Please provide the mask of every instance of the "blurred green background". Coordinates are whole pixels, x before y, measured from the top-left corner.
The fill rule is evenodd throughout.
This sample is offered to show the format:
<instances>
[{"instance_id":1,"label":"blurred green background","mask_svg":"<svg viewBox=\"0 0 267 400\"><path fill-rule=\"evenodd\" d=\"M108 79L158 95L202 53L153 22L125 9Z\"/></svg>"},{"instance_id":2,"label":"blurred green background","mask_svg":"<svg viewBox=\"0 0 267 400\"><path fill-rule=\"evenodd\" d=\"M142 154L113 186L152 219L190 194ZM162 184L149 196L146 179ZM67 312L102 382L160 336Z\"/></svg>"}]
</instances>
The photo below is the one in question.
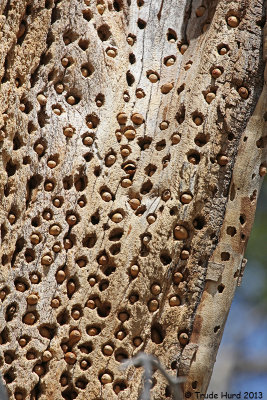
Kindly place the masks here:
<instances>
[{"instance_id":1,"label":"blurred green background","mask_svg":"<svg viewBox=\"0 0 267 400\"><path fill-rule=\"evenodd\" d=\"M219 400L221 397L221 392L226 392L235 394L241 392L241 400L245 399L245 391L250 392L248 398L257 399L261 398L260 392L262 392L262 398L267 400L267 178L265 178L259 197L258 202L254 225L251 234L245 256L248 260L241 287L237 289L235 297L231 307L227 322L225 328L222 342L218 354L209 388L208 393L214 392L219 394Z\"/></svg>"}]
</instances>

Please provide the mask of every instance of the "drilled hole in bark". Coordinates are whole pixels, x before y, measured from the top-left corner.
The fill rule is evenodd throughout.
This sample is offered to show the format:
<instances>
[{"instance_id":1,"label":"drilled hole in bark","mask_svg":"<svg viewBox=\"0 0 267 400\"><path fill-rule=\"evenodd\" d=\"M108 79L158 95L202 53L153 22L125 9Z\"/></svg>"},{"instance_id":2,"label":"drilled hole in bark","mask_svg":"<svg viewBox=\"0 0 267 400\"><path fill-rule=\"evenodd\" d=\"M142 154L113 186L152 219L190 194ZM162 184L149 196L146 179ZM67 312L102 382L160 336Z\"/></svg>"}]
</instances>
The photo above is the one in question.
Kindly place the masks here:
<instances>
[{"instance_id":1,"label":"drilled hole in bark","mask_svg":"<svg viewBox=\"0 0 267 400\"><path fill-rule=\"evenodd\" d=\"M112 241L118 241L122 238L123 234L123 229L119 228L117 228L112 230L109 236L109 240Z\"/></svg>"},{"instance_id":2,"label":"drilled hole in bark","mask_svg":"<svg viewBox=\"0 0 267 400\"><path fill-rule=\"evenodd\" d=\"M136 58L134 54L135 53L130 53L129 56L129 61L132 65L133 64L136 62Z\"/></svg>"},{"instance_id":3,"label":"drilled hole in bark","mask_svg":"<svg viewBox=\"0 0 267 400\"><path fill-rule=\"evenodd\" d=\"M227 230L227 234L233 237L236 233L237 231L235 227L229 226L228 225L226 232Z\"/></svg>"},{"instance_id":4,"label":"drilled hole in bark","mask_svg":"<svg viewBox=\"0 0 267 400\"><path fill-rule=\"evenodd\" d=\"M209 136L204 134L205 133L200 133L195 137L194 141L197 146L202 147L209 141Z\"/></svg>"},{"instance_id":5,"label":"drilled hole in bark","mask_svg":"<svg viewBox=\"0 0 267 400\"><path fill-rule=\"evenodd\" d=\"M66 324L69 324L70 318L69 311L66 309L63 310L58 314L57 319L58 324L62 326Z\"/></svg>"},{"instance_id":6,"label":"drilled hole in bark","mask_svg":"<svg viewBox=\"0 0 267 400\"><path fill-rule=\"evenodd\" d=\"M100 281L99 285L99 289L101 292L106 290L109 286L109 281L106 279L104 279Z\"/></svg>"},{"instance_id":7,"label":"drilled hole in bark","mask_svg":"<svg viewBox=\"0 0 267 400\"><path fill-rule=\"evenodd\" d=\"M130 71L127 71L126 75L126 79L128 86L132 86L134 84L135 80L134 76L133 75Z\"/></svg>"},{"instance_id":8,"label":"drilled hole in bark","mask_svg":"<svg viewBox=\"0 0 267 400\"><path fill-rule=\"evenodd\" d=\"M157 151L162 151L166 146L166 142L164 139L162 140L158 142L157 142L155 147Z\"/></svg>"},{"instance_id":9,"label":"drilled hole in bark","mask_svg":"<svg viewBox=\"0 0 267 400\"><path fill-rule=\"evenodd\" d=\"M241 214L239 218L241 225L244 225L246 221L246 216L243 214Z\"/></svg>"},{"instance_id":10,"label":"drilled hole in bark","mask_svg":"<svg viewBox=\"0 0 267 400\"><path fill-rule=\"evenodd\" d=\"M92 19L93 15L90 9L87 9L82 11L83 17L87 22L88 20L88 22Z\"/></svg>"},{"instance_id":11,"label":"drilled hole in bark","mask_svg":"<svg viewBox=\"0 0 267 400\"><path fill-rule=\"evenodd\" d=\"M177 112L175 117L178 123L181 124L182 124L185 118L185 107L182 103L179 107L179 111Z\"/></svg>"},{"instance_id":12,"label":"drilled hole in bark","mask_svg":"<svg viewBox=\"0 0 267 400\"><path fill-rule=\"evenodd\" d=\"M146 167L145 168L145 173L149 176L151 176L156 172L157 168L155 165L151 164L150 164Z\"/></svg>"},{"instance_id":13,"label":"drilled hole in bark","mask_svg":"<svg viewBox=\"0 0 267 400\"><path fill-rule=\"evenodd\" d=\"M226 252L222 252L221 255L221 260L224 261L228 261L230 258L230 253Z\"/></svg>"},{"instance_id":14,"label":"drilled hole in bark","mask_svg":"<svg viewBox=\"0 0 267 400\"><path fill-rule=\"evenodd\" d=\"M151 328L151 339L153 343L159 344L163 342L165 336L162 328L160 324L156 323L157 324L153 324Z\"/></svg>"},{"instance_id":15,"label":"drilled hole in bark","mask_svg":"<svg viewBox=\"0 0 267 400\"><path fill-rule=\"evenodd\" d=\"M14 137L13 140L13 150L17 150L21 148L24 144L22 139L20 135L16 132Z\"/></svg>"},{"instance_id":16,"label":"drilled hole in bark","mask_svg":"<svg viewBox=\"0 0 267 400\"><path fill-rule=\"evenodd\" d=\"M198 216L198 217L194 219L193 224L194 228L198 230L204 229L202 228L204 227L206 222L204 217L202 216Z\"/></svg>"},{"instance_id":17,"label":"drilled hole in bark","mask_svg":"<svg viewBox=\"0 0 267 400\"><path fill-rule=\"evenodd\" d=\"M104 318L108 316L110 312L111 308L111 307L110 303L106 302L102 304L98 307L97 308L97 312L100 317Z\"/></svg>"},{"instance_id":18,"label":"drilled hole in bark","mask_svg":"<svg viewBox=\"0 0 267 400\"><path fill-rule=\"evenodd\" d=\"M153 186L152 182L150 180L146 180L148 181L144 182L140 190L140 193L146 195L144 194L148 194L151 190Z\"/></svg>"},{"instance_id":19,"label":"drilled hole in bark","mask_svg":"<svg viewBox=\"0 0 267 400\"><path fill-rule=\"evenodd\" d=\"M225 286L222 284L220 284L217 289L218 289L218 292L221 293L224 291Z\"/></svg>"},{"instance_id":20,"label":"drilled hole in bark","mask_svg":"<svg viewBox=\"0 0 267 400\"><path fill-rule=\"evenodd\" d=\"M171 42L175 42L177 39L177 35L175 31L169 28L167 34L167 40Z\"/></svg>"},{"instance_id":21,"label":"drilled hole in bark","mask_svg":"<svg viewBox=\"0 0 267 400\"><path fill-rule=\"evenodd\" d=\"M97 239L96 233L94 232L92 233L91 233L87 235L86 236L83 240L83 246L89 248L93 248L95 246Z\"/></svg>"},{"instance_id":22,"label":"drilled hole in bark","mask_svg":"<svg viewBox=\"0 0 267 400\"><path fill-rule=\"evenodd\" d=\"M123 6L122 0L117 0L113 1L113 7L116 12L118 12L122 10Z\"/></svg>"},{"instance_id":23,"label":"drilled hole in bark","mask_svg":"<svg viewBox=\"0 0 267 400\"><path fill-rule=\"evenodd\" d=\"M148 149L152 141L152 138L148 137L142 137L144 138L140 138L137 140L138 144L142 151Z\"/></svg>"},{"instance_id":24,"label":"drilled hole in bark","mask_svg":"<svg viewBox=\"0 0 267 400\"><path fill-rule=\"evenodd\" d=\"M111 34L109 26L106 24L104 24L100 26L97 30L98 35L101 41L106 41L110 38Z\"/></svg>"},{"instance_id":25,"label":"drilled hole in bark","mask_svg":"<svg viewBox=\"0 0 267 400\"><path fill-rule=\"evenodd\" d=\"M163 251L160 256L160 259L163 265L167 265L171 263L172 261L172 259L169 253L165 251Z\"/></svg>"},{"instance_id":26,"label":"drilled hole in bark","mask_svg":"<svg viewBox=\"0 0 267 400\"><path fill-rule=\"evenodd\" d=\"M139 29L145 29L147 24L147 22L139 18L137 22L137 25Z\"/></svg>"}]
</instances>

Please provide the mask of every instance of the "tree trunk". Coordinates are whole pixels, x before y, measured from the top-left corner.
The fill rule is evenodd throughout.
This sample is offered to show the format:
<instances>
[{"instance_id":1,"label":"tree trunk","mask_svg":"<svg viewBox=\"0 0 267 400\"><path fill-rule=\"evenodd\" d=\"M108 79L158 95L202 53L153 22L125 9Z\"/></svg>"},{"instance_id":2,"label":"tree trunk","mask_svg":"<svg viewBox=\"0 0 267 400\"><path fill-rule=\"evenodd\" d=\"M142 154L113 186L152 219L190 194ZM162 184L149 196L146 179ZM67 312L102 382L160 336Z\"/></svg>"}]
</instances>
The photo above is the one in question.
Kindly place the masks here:
<instances>
[{"instance_id":1,"label":"tree trunk","mask_svg":"<svg viewBox=\"0 0 267 400\"><path fill-rule=\"evenodd\" d=\"M138 399L142 389L141 370L130 367L125 371L120 370L120 361L142 351L156 355L170 373L187 377L183 388L186 398L197 399L197 392L206 392L229 308L244 267L243 255L253 221L259 189L266 170L266 88L263 84L264 61L263 55L264 0L217 1L127 0L58 0L1 0L0 126L1 140L1 261L0 290L1 303L0 365L11 399L86 399L91 400ZM156 373L151 396L156 400L171 398L170 390L160 374Z\"/></svg>"}]
</instances>

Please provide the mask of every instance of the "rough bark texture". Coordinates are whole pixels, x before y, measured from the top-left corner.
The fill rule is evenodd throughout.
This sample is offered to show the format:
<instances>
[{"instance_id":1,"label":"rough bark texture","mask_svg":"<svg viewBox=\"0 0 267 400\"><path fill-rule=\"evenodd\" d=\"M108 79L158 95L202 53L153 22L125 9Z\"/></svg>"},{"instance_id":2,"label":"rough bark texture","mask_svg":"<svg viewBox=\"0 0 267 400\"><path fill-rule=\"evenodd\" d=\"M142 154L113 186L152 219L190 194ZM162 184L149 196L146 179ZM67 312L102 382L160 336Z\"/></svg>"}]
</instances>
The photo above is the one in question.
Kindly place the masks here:
<instances>
[{"instance_id":1,"label":"rough bark texture","mask_svg":"<svg viewBox=\"0 0 267 400\"><path fill-rule=\"evenodd\" d=\"M252 224L260 185L266 170L265 153L266 135L266 88L263 84L263 28L265 20L264 0L237 1L107 0L21 1L3 0L0 5L1 41L0 90L1 166L1 305L0 364L11 399L138 399L142 386L140 369L130 368L121 372L120 361L141 351L155 354L172 374L186 375L186 398L196 398L195 392L204 393L207 388L225 322L237 283L240 279L243 254ZM156 372L152 391L154 400L171 398L170 390Z\"/></svg>"}]
</instances>

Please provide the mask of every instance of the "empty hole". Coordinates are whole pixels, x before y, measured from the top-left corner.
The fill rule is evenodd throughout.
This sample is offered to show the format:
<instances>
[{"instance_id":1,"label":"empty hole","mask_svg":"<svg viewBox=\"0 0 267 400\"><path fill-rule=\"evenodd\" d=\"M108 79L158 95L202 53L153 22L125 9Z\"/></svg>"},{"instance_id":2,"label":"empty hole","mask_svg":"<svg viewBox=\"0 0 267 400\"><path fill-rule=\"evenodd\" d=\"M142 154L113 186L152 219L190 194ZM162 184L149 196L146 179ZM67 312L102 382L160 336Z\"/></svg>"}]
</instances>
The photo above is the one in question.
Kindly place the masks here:
<instances>
[{"instance_id":1,"label":"empty hole","mask_svg":"<svg viewBox=\"0 0 267 400\"><path fill-rule=\"evenodd\" d=\"M175 360L171 362L171 368L172 370L176 370L177 368L177 360Z\"/></svg>"},{"instance_id":2,"label":"empty hole","mask_svg":"<svg viewBox=\"0 0 267 400\"><path fill-rule=\"evenodd\" d=\"M135 79L133 75L130 71L127 71L126 75L126 79L128 86L132 86L135 81Z\"/></svg>"},{"instance_id":3,"label":"empty hole","mask_svg":"<svg viewBox=\"0 0 267 400\"><path fill-rule=\"evenodd\" d=\"M94 213L91 217L91 223L94 225L98 224L100 220L100 216L98 211Z\"/></svg>"},{"instance_id":4,"label":"empty hole","mask_svg":"<svg viewBox=\"0 0 267 400\"><path fill-rule=\"evenodd\" d=\"M195 382L192 382L192 388L195 390L197 387L198 382L197 381L193 381Z\"/></svg>"},{"instance_id":5,"label":"empty hole","mask_svg":"<svg viewBox=\"0 0 267 400\"><path fill-rule=\"evenodd\" d=\"M25 254L25 259L27 263L28 263L32 262L35 258L35 253L33 249L26 249Z\"/></svg>"},{"instance_id":6,"label":"empty hole","mask_svg":"<svg viewBox=\"0 0 267 400\"><path fill-rule=\"evenodd\" d=\"M137 25L139 29L145 29L145 28L147 24L147 22L139 18L137 21Z\"/></svg>"},{"instance_id":7,"label":"empty hole","mask_svg":"<svg viewBox=\"0 0 267 400\"><path fill-rule=\"evenodd\" d=\"M69 177L65 177L63 180L63 186L65 190L67 190L71 189L71 188L73 185L73 177L71 176L67 176Z\"/></svg>"},{"instance_id":8,"label":"empty hole","mask_svg":"<svg viewBox=\"0 0 267 400\"><path fill-rule=\"evenodd\" d=\"M119 228L117 228L112 230L109 236L109 240L112 241L119 241L123 235L123 229Z\"/></svg>"},{"instance_id":9,"label":"empty hole","mask_svg":"<svg viewBox=\"0 0 267 400\"><path fill-rule=\"evenodd\" d=\"M239 219L242 226L243 225L244 225L246 221L246 216L243 214L241 214Z\"/></svg>"},{"instance_id":10,"label":"empty hole","mask_svg":"<svg viewBox=\"0 0 267 400\"><path fill-rule=\"evenodd\" d=\"M224 261L228 261L230 258L230 254L227 252L222 252L221 255L221 260Z\"/></svg>"},{"instance_id":11,"label":"empty hole","mask_svg":"<svg viewBox=\"0 0 267 400\"><path fill-rule=\"evenodd\" d=\"M110 276L111 274L115 272L116 268L115 266L109 266L105 268L104 268L103 272L106 276Z\"/></svg>"},{"instance_id":12,"label":"empty hole","mask_svg":"<svg viewBox=\"0 0 267 400\"><path fill-rule=\"evenodd\" d=\"M201 147L205 145L209 140L208 136L203 133L200 133L195 137L194 141L197 146Z\"/></svg>"},{"instance_id":13,"label":"empty hole","mask_svg":"<svg viewBox=\"0 0 267 400\"><path fill-rule=\"evenodd\" d=\"M172 207L174 208L171 208L170 212L169 212L171 216L176 215L178 211L177 207Z\"/></svg>"},{"instance_id":14,"label":"empty hole","mask_svg":"<svg viewBox=\"0 0 267 400\"><path fill-rule=\"evenodd\" d=\"M82 11L83 15L83 18L88 21L88 22L92 19L93 15L90 9L87 9Z\"/></svg>"},{"instance_id":15,"label":"empty hole","mask_svg":"<svg viewBox=\"0 0 267 400\"><path fill-rule=\"evenodd\" d=\"M140 193L143 194L148 194L151 190L153 186L152 182L150 180L146 180L148 181L144 182L141 188Z\"/></svg>"},{"instance_id":16,"label":"empty hole","mask_svg":"<svg viewBox=\"0 0 267 400\"><path fill-rule=\"evenodd\" d=\"M89 152L83 155L83 156L86 162L90 162L93 158L93 153ZM94 171L95 176L100 176L96 174L95 171L99 171L98 170L99 167L96 167ZM100 175L100 172L99 173Z\"/></svg>"},{"instance_id":17,"label":"empty hole","mask_svg":"<svg viewBox=\"0 0 267 400\"><path fill-rule=\"evenodd\" d=\"M88 183L88 180L86 175L80 176L82 175L79 175L74 178L74 185L77 191L83 191L86 187Z\"/></svg>"},{"instance_id":18,"label":"empty hole","mask_svg":"<svg viewBox=\"0 0 267 400\"><path fill-rule=\"evenodd\" d=\"M200 217L195 218L193 222L193 225L195 229L200 230L205 226L205 218L202 216L198 216Z\"/></svg>"},{"instance_id":19,"label":"empty hole","mask_svg":"<svg viewBox=\"0 0 267 400\"><path fill-rule=\"evenodd\" d=\"M66 309L63 310L58 314L57 319L58 324L62 325L61 326L69 323L70 318L69 311Z\"/></svg>"},{"instance_id":20,"label":"empty hole","mask_svg":"<svg viewBox=\"0 0 267 400\"><path fill-rule=\"evenodd\" d=\"M7 322L11 321L14 317L17 310L17 306L16 303L13 303L9 305L6 310L5 318Z\"/></svg>"},{"instance_id":21,"label":"empty hole","mask_svg":"<svg viewBox=\"0 0 267 400\"><path fill-rule=\"evenodd\" d=\"M63 40L66 45L67 45L75 41L79 36L76 32L70 31L66 32L63 36Z\"/></svg>"},{"instance_id":22,"label":"empty hole","mask_svg":"<svg viewBox=\"0 0 267 400\"><path fill-rule=\"evenodd\" d=\"M23 165L26 165L31 163L31 159L30 156L26 156L24 157L23 158Z\"/></svg>"},{"instance_id":23,"label":"empty hole","mask_svg":"<svg viewBox=\"0 0 267 400\"><path fill-rule=\"evenodd\" d=\"M139 216L143 215L146 210L147 209L145 205L141 205L143 206L138 207L135 213L138 217Z\"/></svg>"},{"instance_id":24,"label":"empty hole","mask_svg":"<svg viewBox=\"0 0 267 400\"><path fill-rule=\"evenodd\" d=\"M149 176L151 176L156 172L157 168L155 165L151 164L150 164L146 167L145 168L145 173Z\"/></svg>"},{"instance_id":25,"label":"empty hole","mask_svg":"<svg viewBox=\"0 0 267 400\"><path fill-rule=\"evenodd\" d=\"M179 111L177 112L175 117L178 123L181 124L182 124L185 118L185 107L182 103L179 107Z\"/></svg>"},{"instance_id":26,"label":"empty hole","mask_svg":"<svg viewBox=\"0 0 267 400\"><path fill-rule=\"evenodd\" d=\"M109 281L107 280L101 280L101 282L99 284L99 289L100 291L104 291L108 288L109 284Z\"/></svg>"},{"instance_id":27,"label":"empty hole","mask_svg":"<svg viewBox=\"0 0 267 400\"><path fill-rule=\"evenodd\" d=\"M183 84L177 89L177 93L180 94L185 88L185 84Z\"/></svg>"},{"instance_id":28,"label":"empty hole","mask_svg":"<svg viewBox=\"0 0 267 400\"><path fill-rule=\"evenodd\" d=\"M151 339L154 343L158 344L162 343L164 339L164 334L161 325L156 323L157 324L153 324L151 328Z\"/></svg>"},{"instance_id":29,"label":"empty hole","mask_svg":"<svg viewBox=\"0 0 267 400\"><path fill-rule=\"evenodd\" d=\"M116 0L114 1L113 2L113 6L114 10L118 12L122 10L122 0Z\"/></svg>"},{"instance_id":30,"label":"empty hole","mask_svg":"<svg viewBox=\"0 0 267 400\"><path fill-rule=\"evenodd\" d=\"M234 184L231 185L230 194L230 200L233 201L235 197L236 193L235 186Z\"/></svg>"},{"instance_id":31,"label":"empty hole","mask_svg":"<svg viewBox=\"0 0 267 400\"><path fill-rule=\"evenodd\" d=\"M5 265L8 263L8 256L5 254L3 254L2 257L2 264Z\"/></svg>"},{"instance_id":32,"label":"empty hole","mask_svg":"<svg viewBox=\"0 0 267 400\"><path fill-rule=\"evenodd\" d=\"M100 26L97 30L98 35L101 41L106 41L110 38L111 34L109 27L107 24L104 24Z\"/></svg>"},{"instance_id":33,"label":"empty hole","mask_svg":"<svg viewBox=\"0 0 267 400\"><path fill-rule=\"evenodd\" d=\"M121 248L121 244L119 243L112 245L109 250L112 255L116 255L120 253Z\"/></svg>"},{"instance_id":34,"label":"empty hole","mask_svg":"<svg viewBox=\"0 0 267 400\"><path fill-rule=\"evenodd\" d=\"M0 334L1 342L3 344L5 344L10 341L9 332L7 327L5 327Z\"/></svg>"},{"instance_id":35,"label":"empty hole","mask_svg":"<svg viewBox=\"0 0 267 400\"><path fill-rule=\"evenodd\" d=\"M69 387L62 392L62 397L66 400L71 400L75 399L78 395L77 390L76 392L73 388Z\"/></svg>"},{"instance_id":36,"label":"empty hole","mask_svg":"<svg viewBox=\"0 0 267 400\"><path fill-rule=\"evenodd\" d=\"M34 189L37 189L38 187L41 183L43 179L43 178L41 175L38 174L34 175L28 180L26 188L27 193L26 202L26 208L31 200L33 193Z\"/></svg>"},{"instance_id":37,"label":"empty hole","mask_svg":"<svg viewBox=\"0 0 267 400\"><path fill-rule=\"evenodd\" d=\"M104 318L108 316L110 312L111 308L111 307L110 303L106 302L102 304L98 307L97 308L97 312L100 317Z\"/></svg>"},{"instance_id":38,"label":"empty hole","mask_svg":"<svg viewBox=\"0 0 267 400\"><path fill-rule=\"evenodd\" d=\"M157 142L155 147L157 151L162 151L166 146L166 142L164 139L162 140L158 142Z\"/></svg>"},{"instance_id":39,"label":"empty hole","mask_svg":"<svg viewBox=\"0 0 267 400\"><path fill-rule=\"evenodd\" d=\"M95 233L90 233L92 234L88 234L83 240L83 246L89 248L93 248L95 246L97 239L97 237Z\"/></svg>"},{"instance_id":40,"label":"empty hole","mask_svg":"<svg viewBox=\"0 0 267 400\"><path fill-rule=\"evenodd\" d=\"M15 248L14 252L12 256L11 263L11 267L13 267L15 263L16 259L18 255L22 250L26 242L24 238L22 237L16 240Z\"/></svg>"},{"instance_id":41,"label":"empty hole","mask_svg":"<svg viewBox=\"0 0 267 400\"><path fill-rule=\"evenodd\" d=\"M89 44L89 41L85 39L80 39L78 43L79 47L84 51L88 48Z\"/></svg>"},{"instance_id":42,"label":"empty hole","mask_svg":"<svg viewBox=\"0 0 267 400\"><path fill-rule=\"evenodd\" d=\"M4 375L4 379L7 385L8 384L9 384L15 380L16 376L15 376L13 368L11 367Z\"/></svg>"},{"instance_id":43,"label":"empty hole","mask_svg":"<svg viewBox=\"0 0 267 400\"><path fill-rule=\"evenodd\" d=\"M34 217L31 222L32 226L36 227L40 226L41 222L39 217Z\"/></svg>"},{"instance_id":44,"label":"empty hole","mask_svg":"<svg viewBox=\"0 0 267 400\"><path fill-rule=\"evenodd\" d=\"M214 333L217 333L219 331L220 327L221 326L215 326L214 329Z\"/></svg>"},{"instance_id":45,"label":"empty hole","mask_svg":"<svg viewBox=\"0 0 267 400\"><path fill-rule=\"evenodd\" d=\"M165 391L165 395L166 397L170 397L171 395L171 391L169 386L166 386Z\"/></svg>"},{"instance_id":46,"label":"empty hole","mask_svg":"<svg viewBox=\"0 0 267 400\"><path fill-rule=\"evenodd\" d=\"M220 284L218 287L218 292L221 293L222 293L225 287L223 284Z\"/></svg>"},{"instance_id":47,"label":"empty hole","mask_svg":"<svg viewBox=\"0 0 267 400\"><path fill-rule=\"evenodd\" d=\"M13 160L9 160L6 166L6 170L8 177L13 176L15 174L18 167L18 165L16 165L16 164L11 161Z\"/></svg>"},{"instance_id":48,"label":"empty hole","mask_svg":"<svg viewBox=\"0 0 267 400\"><path fill-rule=\"evenodd\" d=\"M160 259L163 264L163 265L167 265L171 263L172 261L172 259L170 255L168 255L170 254L166 252L162 252L160 256Z\"/></svg>"},{"instance_id":49,"label":"empty hole","mask_svg":"<svg viewBox=\"0 0 267 400\"><path fill-rule=\"evenodd\" d=\"M130 53L129 56L129 61L132 65L133 64L136 62L136 58L134 54L132 53Z\"/></svg>"},{"instance_id":50,"label":"empty hole","mask_svg":"<svg viewBox=\"0 0 267 400\"><path fill-rule=\"evenodd\" d=\"M17 133L15 133L15 135L13 139L13 150L17 150L21 148L23 146L23 142L21 136Z\"/></svg>"}]
</instances>

